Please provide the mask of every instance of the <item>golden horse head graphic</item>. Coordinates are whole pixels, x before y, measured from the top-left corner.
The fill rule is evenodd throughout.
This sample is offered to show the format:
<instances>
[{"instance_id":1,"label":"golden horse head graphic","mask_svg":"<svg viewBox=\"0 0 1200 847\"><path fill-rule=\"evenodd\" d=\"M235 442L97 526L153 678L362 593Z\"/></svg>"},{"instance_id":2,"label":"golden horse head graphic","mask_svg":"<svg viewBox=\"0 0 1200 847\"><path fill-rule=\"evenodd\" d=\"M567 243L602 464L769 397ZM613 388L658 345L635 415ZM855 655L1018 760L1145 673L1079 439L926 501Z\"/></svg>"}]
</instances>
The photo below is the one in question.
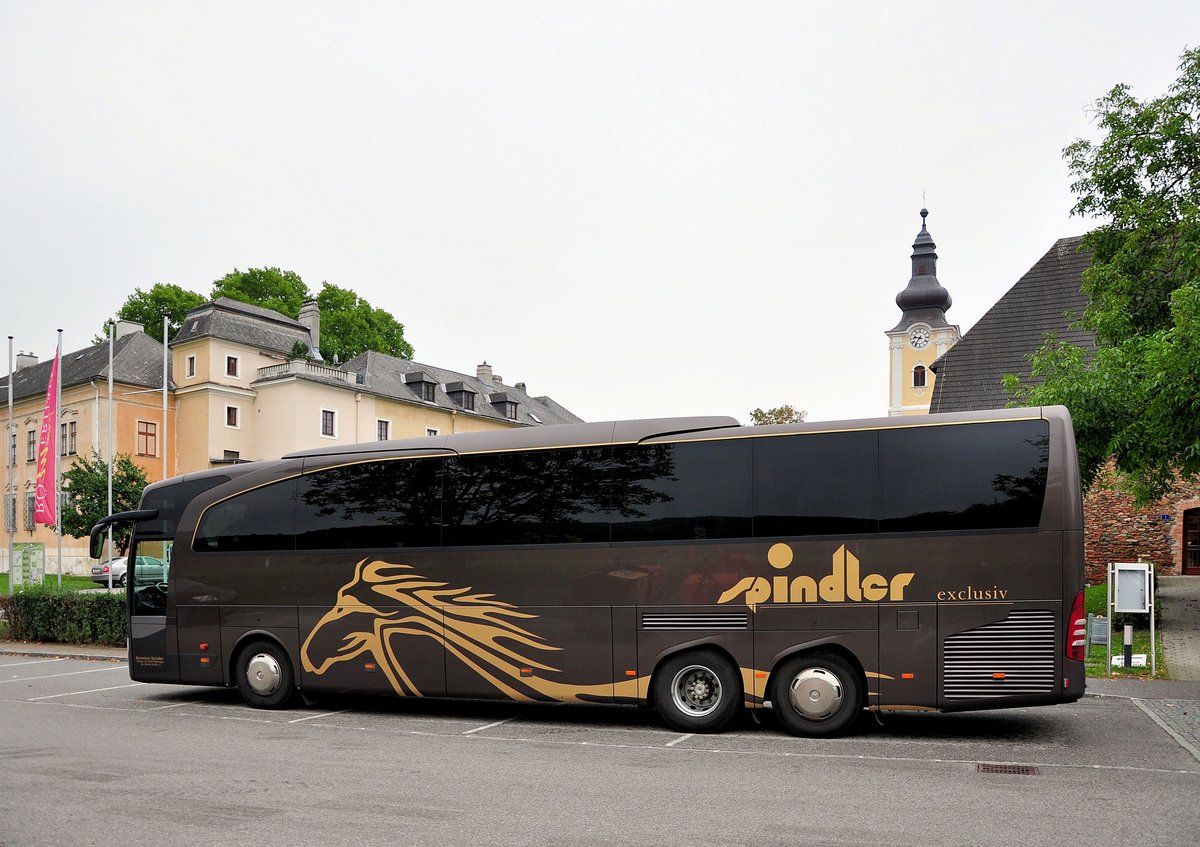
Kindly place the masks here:
<instances>
[{"instance_id":1,"label":"golden horse head graphic","mask_svg":"<svg viewBox=\"0 0 1200 847\"><path fill-rule=\"evenodd\" d=\"M410 565L364 560L356 565L354 577L339 590L336 603L317 623L302 645L301 657L304 670L320 676L336 663L350 661L369 653L396 693L406 697L423 695L403 666L405 638L431 638L505 695L515 699L534 699L523 691L532 680L522 678L521 670L555 673L557 669L533 657L540 653L559 650L519 624L536 617L495 599L493 594L473 593L471 587L455 587L414 573Z\"/></svg>"}]
</instances>

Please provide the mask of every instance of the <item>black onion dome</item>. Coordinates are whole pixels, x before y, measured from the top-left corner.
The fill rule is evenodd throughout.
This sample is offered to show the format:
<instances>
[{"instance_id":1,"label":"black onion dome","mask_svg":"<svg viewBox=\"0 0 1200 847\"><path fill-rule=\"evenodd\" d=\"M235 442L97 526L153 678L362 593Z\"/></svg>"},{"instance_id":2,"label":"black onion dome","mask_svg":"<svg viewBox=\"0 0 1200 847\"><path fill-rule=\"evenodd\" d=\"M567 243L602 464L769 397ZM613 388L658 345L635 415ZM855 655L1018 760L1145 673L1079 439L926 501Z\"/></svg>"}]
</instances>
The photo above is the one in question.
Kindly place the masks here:
<instances>
[{"instance_id":1,"label":"black onion dome","mask_svg":"<svg viewBox=\"0 0 1200 847\"><path fill-rule=\"evenodd\" d=\"M912 273L908 286L896 296L896 304L904 313L900 322L893 331L903 329L917 321L923 321L933 326L948 326L944 313L952 306L952 299L949 293L938 281L936 275L937 252L935 244L924 223L929 211L923 208L920 213L922 218L921 229L913 242L912 263Z\"/></svg>"}]
</instances>

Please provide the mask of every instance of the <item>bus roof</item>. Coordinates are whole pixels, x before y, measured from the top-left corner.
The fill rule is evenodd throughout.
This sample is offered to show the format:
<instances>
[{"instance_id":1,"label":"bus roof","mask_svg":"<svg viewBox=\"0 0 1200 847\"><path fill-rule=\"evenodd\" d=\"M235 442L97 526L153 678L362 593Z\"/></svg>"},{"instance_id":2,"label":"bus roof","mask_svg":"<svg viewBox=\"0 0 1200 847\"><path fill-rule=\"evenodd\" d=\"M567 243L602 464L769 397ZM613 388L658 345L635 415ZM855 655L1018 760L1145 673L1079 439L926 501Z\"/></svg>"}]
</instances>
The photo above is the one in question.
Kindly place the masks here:
<instances>
[{"instance_id":1,"label":"bus roof","mask_svg":"<svg viewBox=\"0 0 1200 847\"><path fill-rule=\"evenodd\" d=\"M407 452L485 452L493 450L530 449L624 443L633 443L652 437L741 427L735 418L724 416L706 416L555 425L475 432L325 447L293 452L285 455L283 459L340 456L368 453Z\"/></svg>"},{"instance_id":2,"label":"bus roof","mask_svg":"<svg viewBox=\"0 0 1200 847\"><path fill-rule=\"evenodd\" d=\"M404 453L413 454L465 453L637 443L652 440L675 440L685 435L700 439L862 429L877 429L1064 416L1068 414L1064 407L1018 408L910 416L743 427L735 418L724 416L687 417L553 425L477 432L332 446L292 452L281 458L327 458L368 454Z\"/></svg>"}]
</instances>

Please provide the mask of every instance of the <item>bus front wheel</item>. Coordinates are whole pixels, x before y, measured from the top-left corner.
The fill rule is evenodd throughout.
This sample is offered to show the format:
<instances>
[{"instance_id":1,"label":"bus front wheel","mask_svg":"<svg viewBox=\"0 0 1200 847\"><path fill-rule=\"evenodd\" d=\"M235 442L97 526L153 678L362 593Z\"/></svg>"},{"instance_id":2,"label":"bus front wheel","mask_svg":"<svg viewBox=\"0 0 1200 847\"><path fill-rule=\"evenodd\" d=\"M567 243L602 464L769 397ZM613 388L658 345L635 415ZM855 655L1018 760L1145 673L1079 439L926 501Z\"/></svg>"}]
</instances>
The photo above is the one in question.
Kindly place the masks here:
<instances>
[{"instance_id":1,"label":"bus front wheel","mask_svg":"<svg viewBox=\"0 0 1200 847\"><path fill-rule=\"evenodd\" d=\"M654 676L653 691L656 709L667 724L679 731L697 733L711 733L720 731L732 721L741 705L742 693L737 670L727 658L714 650L696 650L670 657L663 662Z\"/></svg>"},{"instance_id":2,"label":"bus front wheel","mask_svg":"<svg viewBox=\"0 0 1200 847\"><path fill-rule=\"evenodd\" d=\"M840 734L855 719L861 707L862 689L858 672L842 656L822 652L789 658L773 673L771 698L773 711L787 730L798 736L825 737Z\"/></svg>"},{"instance_id":3,"label":"bus front wheel","mask_svg":"<svg viewBox=\"0 0 1200 847\"><path fill-rule=\"evenodd\" d=\"M285 707L291 700L295 692L294 677L291 663L286 653L277 643L264 639L258 639L249 643L239 650L234 673L236 686L247 703L255 708L276 709Z\"/></svg>"}]
</instances>

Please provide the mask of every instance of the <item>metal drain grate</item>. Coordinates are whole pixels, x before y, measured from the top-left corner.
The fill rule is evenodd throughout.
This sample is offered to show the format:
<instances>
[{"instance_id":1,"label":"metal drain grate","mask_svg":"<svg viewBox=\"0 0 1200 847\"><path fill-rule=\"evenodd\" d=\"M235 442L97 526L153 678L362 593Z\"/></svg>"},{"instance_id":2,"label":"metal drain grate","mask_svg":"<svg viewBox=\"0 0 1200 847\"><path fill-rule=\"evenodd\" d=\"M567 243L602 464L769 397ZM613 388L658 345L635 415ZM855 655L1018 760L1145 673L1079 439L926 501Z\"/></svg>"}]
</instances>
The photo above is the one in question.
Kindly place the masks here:
<instances>
[{"instance_id":1,"label":"metal drain grate","mask_svg":"<svg viewBox=\"0 0 1200 847\"><path fill-rule=\"evenodd\" d=\"M992 764L984 763L977 763L976 767L977 773L1032 776L1040 775L1040 771L1037 766Z\"/></svg>"}]
</instances>

